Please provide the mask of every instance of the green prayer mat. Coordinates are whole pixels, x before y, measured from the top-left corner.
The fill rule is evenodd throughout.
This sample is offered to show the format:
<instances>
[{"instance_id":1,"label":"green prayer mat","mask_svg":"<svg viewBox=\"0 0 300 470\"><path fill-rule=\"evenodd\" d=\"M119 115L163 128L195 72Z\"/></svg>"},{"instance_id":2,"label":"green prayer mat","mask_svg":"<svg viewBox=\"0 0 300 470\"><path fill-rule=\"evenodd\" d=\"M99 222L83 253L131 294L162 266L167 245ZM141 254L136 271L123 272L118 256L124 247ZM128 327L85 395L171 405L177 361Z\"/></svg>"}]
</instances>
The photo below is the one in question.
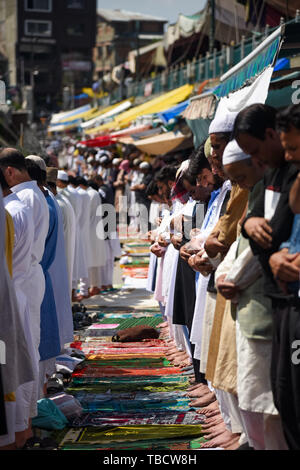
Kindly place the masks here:
<instances>
[{"instance_id":1,"label":"green prayer mat","mask_svg":"<svg viewBox=\"0 0 300 470\"><path fill-rule=\"evenodd\" d=\"M101 428L87 427L78 429L74 428L69 429L62 440L60 446L75 444L94 445L115 442L137 441L150 440L171 439L192 437L197 438L201 437L203 433L201 425L151 425L133 426L129 425L125 426Z\"/></svg>"}]
</instances>

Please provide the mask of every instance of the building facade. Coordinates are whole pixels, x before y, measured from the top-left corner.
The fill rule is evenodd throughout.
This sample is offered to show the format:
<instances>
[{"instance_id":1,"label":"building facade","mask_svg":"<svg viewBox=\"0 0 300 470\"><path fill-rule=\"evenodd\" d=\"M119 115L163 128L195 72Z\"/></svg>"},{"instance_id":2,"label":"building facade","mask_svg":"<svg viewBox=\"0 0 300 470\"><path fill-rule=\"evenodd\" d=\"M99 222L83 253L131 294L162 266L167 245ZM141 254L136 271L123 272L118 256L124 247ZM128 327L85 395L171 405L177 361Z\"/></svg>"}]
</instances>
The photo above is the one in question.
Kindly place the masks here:
<instances>
[{"instance_id":1,"label":"building facade","mask_svg":"<svg viewBox=\"0 0 300 470\"><path fill-rule=\"evenodd\" d=\"M93 49L95 44L96 28L96 0L0 0L1 27L0 42L0 51L6 51L9 66L7 85L16 86L22 90L31 88L33 91L36 114L42 110L47 111L52 111L58 108L62 100L63 88L67 86L76 94L81 92L82 87L91 86L93 73Z\"/></svg>"},{"instance_id":2,"label":"building facade","mask_svg":"<svg viewBox=\"0 0 300 470\"><path fill-rule=\"evenodd\" d=\"M128 60L128 52L150 44L163 38L164 32L164 26L167 22L167 20L149 15L145 15L121 10L113 10L97 9L97 27L96 46L94 52L94 58L95 68L94 79L96 80L112 72L115 67L125 64Z\"/></svg>"}]
</instances>

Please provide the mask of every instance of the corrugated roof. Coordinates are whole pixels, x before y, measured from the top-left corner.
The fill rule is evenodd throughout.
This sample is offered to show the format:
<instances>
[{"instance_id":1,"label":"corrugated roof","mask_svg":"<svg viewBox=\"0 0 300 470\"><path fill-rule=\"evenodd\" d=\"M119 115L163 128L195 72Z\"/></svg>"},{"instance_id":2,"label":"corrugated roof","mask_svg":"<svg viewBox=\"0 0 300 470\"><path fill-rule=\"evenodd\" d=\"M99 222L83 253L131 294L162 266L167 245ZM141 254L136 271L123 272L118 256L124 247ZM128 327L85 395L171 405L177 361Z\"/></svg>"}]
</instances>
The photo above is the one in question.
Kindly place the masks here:
<instances>
[{"instance_id":1,"label":"corrugated roof","mask_svg":"<svg viewBox=\"0 0 300 470\"><path fill-rule=\"evenodd\" d=\"M132 12L124 10L97 9L97 14L101 16L107 20L107 21L111 21L126 22L138 20L139 21L149 21L168 22L168 20L164 18L156 17L151 15L143 14L136 12Z\"/></svg>"}]
</instances>

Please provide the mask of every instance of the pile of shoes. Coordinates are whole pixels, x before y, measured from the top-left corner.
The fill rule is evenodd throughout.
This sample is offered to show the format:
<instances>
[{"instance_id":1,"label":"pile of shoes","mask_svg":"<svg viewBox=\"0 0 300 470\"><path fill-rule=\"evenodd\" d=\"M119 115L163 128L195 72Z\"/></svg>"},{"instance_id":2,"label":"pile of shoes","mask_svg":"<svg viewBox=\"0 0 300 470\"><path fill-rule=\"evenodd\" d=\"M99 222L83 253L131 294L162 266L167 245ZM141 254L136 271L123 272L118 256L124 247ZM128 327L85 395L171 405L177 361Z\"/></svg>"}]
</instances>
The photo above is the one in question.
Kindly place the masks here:
<instances>
[{"instance_id":1,"label":"pile of shoes","mask_svg":"<svg viewBox=\"0 0 300 470\"><path fill-rule=\"evenodd\" d=\"M74 330L81 330L88 326L90 326L92 323L91 319L88 316L86 312L86 307L82 304L73 304L72 308L73 318L73 322Z\"/></svg>"}]
</instances>

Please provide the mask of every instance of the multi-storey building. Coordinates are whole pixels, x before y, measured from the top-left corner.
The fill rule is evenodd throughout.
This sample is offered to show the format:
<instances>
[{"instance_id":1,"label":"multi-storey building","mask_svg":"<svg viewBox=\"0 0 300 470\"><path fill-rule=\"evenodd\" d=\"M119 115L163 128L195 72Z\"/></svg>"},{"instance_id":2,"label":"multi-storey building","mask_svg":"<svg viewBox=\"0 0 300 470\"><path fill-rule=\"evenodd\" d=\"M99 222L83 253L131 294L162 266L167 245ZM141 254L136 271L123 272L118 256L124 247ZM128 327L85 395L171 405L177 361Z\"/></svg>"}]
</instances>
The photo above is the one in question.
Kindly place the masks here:
<instances>
[{"instance_id":1,"label":"multi-storey building","mask_svg":"<svg viewBox=\"0 0 300 470\"><path fill-rule=\"evenodd\" d=\"M82 87L91 86L93 71L93 48L95 44L96 28L96 0L0 0L0 51L7 57L8 65L6 83L10 86L17 86L22 90L29 86L33 89L35 108L35 114L42 110L55 110L62 99L62 91L64 86L69 86L74 93L80 92Z\"/></svg>"}]
</instances>

